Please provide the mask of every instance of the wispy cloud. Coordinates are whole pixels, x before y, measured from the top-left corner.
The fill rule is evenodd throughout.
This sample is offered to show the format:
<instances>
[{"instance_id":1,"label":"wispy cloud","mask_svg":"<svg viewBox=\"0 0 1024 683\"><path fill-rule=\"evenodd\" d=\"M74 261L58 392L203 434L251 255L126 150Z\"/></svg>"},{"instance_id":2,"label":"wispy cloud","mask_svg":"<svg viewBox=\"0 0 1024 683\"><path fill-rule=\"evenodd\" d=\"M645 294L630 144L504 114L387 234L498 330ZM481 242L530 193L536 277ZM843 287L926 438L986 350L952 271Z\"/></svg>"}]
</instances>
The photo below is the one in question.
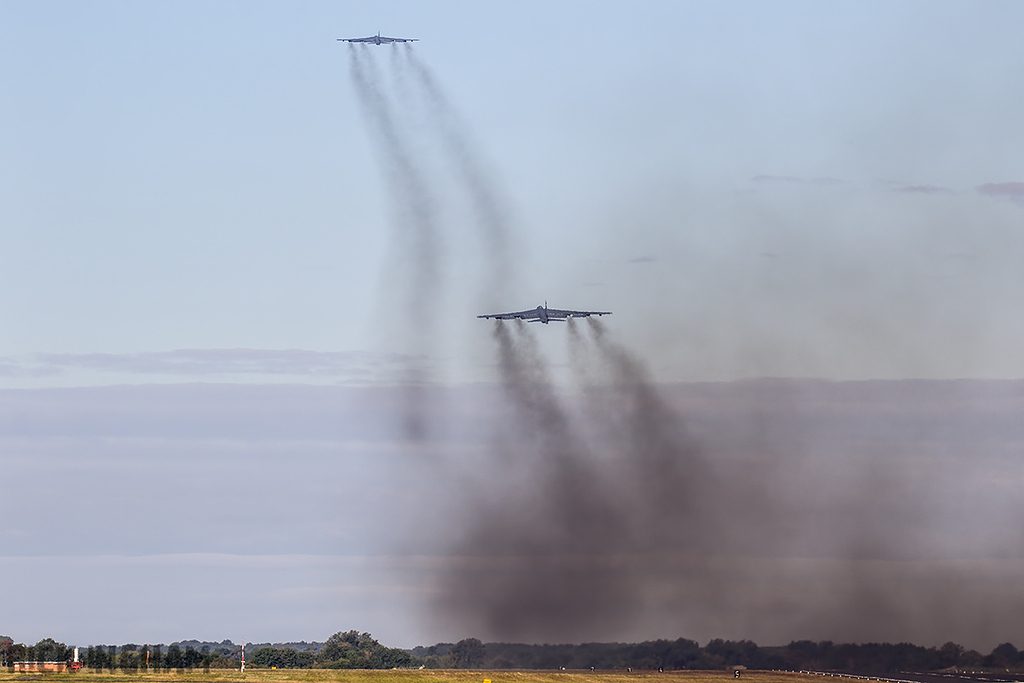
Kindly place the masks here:
<instances>
[{"instance_id":1,"label":"wispy cloud","mask_svg":"<svg viewBox=\"0 0 1024 683\"><path fill-rule=\"evenodd\" d=\"M30 643L50 634L81 647L101 642L170 642L199 633L234 635L240 622L245 624L247 636L271 640L287 640L297 633L322 641L342 624L355 623L387 642L409 646L430 640L416 629L415 620L394 620L393 615L404 610L423 610L421 603L435 574L445 569L444 561L430 557L381 555L330 557L310 554L270 555L232 555L224 553L182 553L174 554L130 556L121 555L0 557L0 571L7 580L23 586L81 583L90 586L77 605L84 618L54 627L51 615L61 608L58 591L22 591L5 601L6 612L24 615L12 636ZM129 594L154 594L144 610L125 609L107 597L120 591ZM245 599L258 593L260 600Z\"/></svg>"},{"instance_id":2,"label":"wispy cloud","mask_svg":"<svg viewBox=\"0 0 1024 683\"><path fill-rule=\"evenodd\" d=\"M842 183L842 180L832 177L815 177L807 178L795 176L783 175L760 174L753 177L751 180L756 183L779 183L800 184L823 185L833 185Z\"/></svg>"},{"instance_id":3,"label":"wispy cloud","mask_svg":"<svg viewBox=\"0 0 1024 683\"><path fill-rule=\"evenodd\" d=\"M760 174L752 178L752 182L761 183L802 183L806 181L802 178L793 176L782 175Z\"/></svg>"},{"instance_id":4,"label":"wispy cloud","mask_svg":"<svg viewBox=\"0 0 1024 683\"><path fill-rule=\"evenodd\" d=\"M38 353L23 357L0 357L0 376L15 377L35 377L61 375L73 372L162 376L281 376L343 378L351 380L368 379L398 367L407 359L397 354L378 354L363 352L329 352L294 349L275 350L235 348L231 349L184 349L156 352L120 353Z\"/></svg>"},{"instance_id":5,"label":"wispy cloud","mask_svg":"<svg viewBox=\"0 0 1024 683\"><path fill-rule=\"evenodd\" d=\"M1024 204L1024 182L1005 182L1003 183L989 183L978 186L976 189L979 193L989 196L1007 199Z\"/></svg>"},{"instance_id":6,"label":"wispy cloud","mask_svg":"<svg viewBox=\"0 0 1024 683\"><path fill-rule=\"evenodd\" d=\"M894 192L913 194L938 195L944 195L953 194L954 190L945 187L927 184L921 185L906 185L895 187L891 190Z\"/></svg>"},{"instance_id":7,"label":"wispy cloud","mask_svg":"<svg viewBox=\"0 0 1024 683\"><path fill-rule=\"evenodd\" d=\"M404 387L359 387L184 383L165 385L0 390L0 442L5 480L34 483L7 488L0 500L0 576L23 590L10 593L5 614L23 615L16 638L32 642L48 635L61 595L45 587L73 583L90 586L80 607L86 619L66 622L63 642L169 642L204 630L231 635L242 621L262 639L287 640L308 632L321 639L350 619L390 643L457 640L467 627L429 611L440 581L454 572L501 576L537 561L534 554L451 555L479 498L467 490L494 492L521 480L492 441L510 409L501 386L469 385L428 389L425 404L436 411L436 441L425 446L403 436ZM607 638L655 638L666 633L785 642L811 629L833 639L944 642L945 638L988 650L1016 628L1023 602L1018 585L1024 564L1017 523L1024 513L1018 460L1024 381L960 381L844 382L761 380L662 386L659 391L715 460L722 482L756 465L765 500L737 500L736 543L684 552L663 549L614 556L615 548L579 555L552 553L552 561L607 560L650 580L651 608L640 628ZM620 388L595 389L593 398L612 412L579 416L581 429L600 437L602 416L619 415ZM109 599L109 595L141 593L160 585L148 613ZM745 528L756 510L778 521L757 539ZM109 532L69 534L56 547L52 533L70 522L77 528ZM933 604L947 607L955 619L920 617ZM622 506L649 493L621 487ZM778 618L778 605L810 605Z\"/></svg>"}]
</instances>

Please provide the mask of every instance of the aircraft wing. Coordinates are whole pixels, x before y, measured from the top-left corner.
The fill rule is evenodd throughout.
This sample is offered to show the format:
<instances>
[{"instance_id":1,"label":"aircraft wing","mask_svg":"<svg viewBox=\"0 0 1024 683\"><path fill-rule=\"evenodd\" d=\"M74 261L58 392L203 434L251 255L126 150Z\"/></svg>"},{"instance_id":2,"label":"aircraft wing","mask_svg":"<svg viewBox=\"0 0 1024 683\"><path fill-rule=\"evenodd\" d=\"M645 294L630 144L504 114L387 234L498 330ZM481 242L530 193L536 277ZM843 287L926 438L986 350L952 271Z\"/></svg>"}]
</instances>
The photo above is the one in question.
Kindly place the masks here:
<instances>
[{"instance_id":1,"label":"aircraft wing","mask_svg":"<svg viewBox=\"0 0 1024 683\"><path fill-rule=\"evenodd\" d=\"M547 309L547 314L549 318L554 319L583 318L593 316L611 315L611 312L603 311L581 311L573 310Z\"/></svg>"},{"instance_id":2,"label":"aircraft wing","mask_svg":"<svg viewBox=\"0 0 1024 683\"><path fill-rule=\"evenodd\" d=\"M506 320L519 319L528 320L541 318L536 308L524 311L484 315L477 316L478 318Z\"/></svg>"},{"instance_id":3,"label":"aircraft wing","mask_svg":"<svg viewBox=\"0 0 1024 683\"><path fill-rule=\"evenodd\" d=\"M363 43L386 44L394 43L417 42L419 39L394 38L382 36L368 36L370 37L348 39L340 38L337 39L338 41L354 43Z\"/></svg>"}]
</instances>

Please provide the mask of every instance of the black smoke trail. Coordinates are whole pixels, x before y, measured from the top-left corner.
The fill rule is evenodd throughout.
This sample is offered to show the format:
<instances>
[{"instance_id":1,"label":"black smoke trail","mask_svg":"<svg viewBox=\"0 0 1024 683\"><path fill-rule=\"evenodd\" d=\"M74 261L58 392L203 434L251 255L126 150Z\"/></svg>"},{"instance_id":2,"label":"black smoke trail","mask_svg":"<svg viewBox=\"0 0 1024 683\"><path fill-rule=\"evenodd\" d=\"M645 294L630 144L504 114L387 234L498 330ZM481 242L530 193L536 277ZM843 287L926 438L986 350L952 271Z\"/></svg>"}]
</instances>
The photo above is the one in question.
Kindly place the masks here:
<instances>
[{"instance_id":1,"label":"black smoke trail","mask_svg":"<svg viewBox=\"0 0 1024 683\"><path fill-rule=\"evenodd\" d=\"M719 496L721 481L676 413L660 398L640 361L621 346L609 342L600 324L592 323L589 342L571 320L569 327L574 373L584 385L598 376L612 379L609 388L585 390L583 403L574 411L553 384L549 366L532 331L524 323L496 324L494 332L501 384L510 407L511 429L499 431L494 448L494 478L463 528L457 551L469 560L443 579L438 606L442 615L488 637L528 639L598 636L624 632L642 613L669 554L691 555L720 550L737 516L723 514ZM410 311L414 316L438 300L436 195L426 183L411 146L401 136L394 109L379 86L382 80L365 51L353 50L353 78L387 164L389 185L407 212L409 225L422 246L413 252L419 268L411 277ZM496 294L510 277L508 215L453 109L427 68L407 50L392 61L397 87L408 89L402 65L408 65L423 93L436 131L474 206L483 241L488 277L483 290ZM705 593L714 593L717 584L704 565L691 563L681 573ZM425 342L433 338L430 330L420 326L415 332ZM412 417L424 403L414 394Z\"/></svg>"},{"instance_id":2,"label":"black smoke trail","mask_svg":"<svg viewBox=\"0 0 1024 683\"><path fill-rule=\"evenodd\" d=\"M613 425L608 442L615 451L624 479L632 489L631 498L637 503L631 507L634 541L647 549L658 547L691 550L721 538L723 529L716 523L724 519L715 513L715 496L709 494L720 487L698 444L686 430L683 419L657 392L642 361L624 347L609 340L603 324L595 318L587 318L603 369L612 375L611 408L604 417L605 424Z\"/></svg>"},{"instance_id":3,"label":"black smoke trail","mask_svg":"<svg viewBox=\"0 0 1024 683\"><path fill-rule=\"evenodd\" d=\"M485 248L487 267L485 291L490 299L500 302L515 284L515 273L512 267L513 223L508 203L498 190L498 184L484 162L483 157L470 135L468 127L462 120L427 65L417 58L411 47L407 46L403 53L428 105L432 123L448 156L453 163L463 186L471 200Z\"/></svg>"},{"instance_id":4,"label":"black smoke trail","mask_svg":"<svg viewBox=\"0 0 1024 683\"><path fill-rule=\"evenodd\" d=\"M492 490L505 490L505 495L490 497L480 503L458 550L470 559L458 570L446 576L439 606L443 614L498 638L529 638L573 632L583 625L632 618L639 601L631 582L623 578L629 571L628 560L609 550L609 540L624 538L623 518L617 501L609 495L608 474L590 453L553 387L547 366L531 330L519 320L513 327L499 321L494 329L501 378L514 418L512 430L495 449L515 457L514 468L525 466L529 474L508 491L508 468Z\"/></svg>"},{"instance_id":5,"label":"black smoke trail","mask_svg":"<svg viewBox=\"0 0 1024 683\"><path fill-rule=\"evenodd\" d=\"M364 110L368 124L375 133L391 195L404 214L398 219L401 238L410 240L413 270L412 285L408 289L411 312L422 324L429 324L429 316L424 315L425 307L419 306L438 294L441 251L441 236L438 223L436 202L425 178L425 174L414 161L409 144L402 138L392 105L381 86L383 79L366 47L350 45L352 80Z\"/></svg>"},{"instance_id":6,"label":"black smoke trail","mask_svg":"<svg viewBox=\"0 0 1024 683\"><path fill-rule=\"evenodd\" d=\"M556 327L497 323L493 332L500 383L507 405L508 425L496 424L489 473L475 492L469 513L453 522L457 567L440 580L437 616L467 635L538 642L616 638L642 630L653 637L701 634L748 637L865 638L948 637L951 623L990 639L1020 611L1019 575L985 555L969 566L953 555L966 542L993 553L1021 553L1015 532L970 526L972 497L938 487L930 477L953 465L931 456L958 447L930 434L949 435L903 404L868 410L852 399L794 401L800 410L785 405L787 388L747 385L667 387L658 384L642 359L595 320L568 322L569 365L579 393L560 390L533 331L553 332ZM352 80L372 133L396 214L395 237L408 261L387 271L405 296L400 312L409 338L428 354L438 338L428 311L444 305L441 210L446 177L424 171L435 157L451 163L458 189L469 198L482 248L482 296L497 301L514 280L511 215L465 125L429 69L409 49L394 49L386 79L366 48L351 47ZM992 464L993 482L965 469L955 479L1003 496L992 512L1015 511L1019 501L1006 492L1019 473ZM410 365L408 421L413 434L424 434L426 397L417 391L427 375ZM964 434L987 434L989 415L959 426ZM427 112L426 138L414 135L408 117ZM437 467L428 474L439 487L457 473ZM426 157L413 141L440 145L443 154ZM809 394L829 397L849 389L811 386ZM953 540L943 523L974 530ZM403 107L397 108L385 85L401 88ZM937 491L944 503L925 501L919 491ZM1017 529L1004 513L992 527ZM967 397L946 415L959 419Z\"/></svg>"},{"instance_id":7,"label":"black smoke trail","mask_svg":"<svg viewBox=\"0 0 1024 683\"><path fill-rule=\"evenodd\" d=\"M448 578L441 607L444 615L495 639L578 640L613 636L633 628L659 594L691 594L690 603L677 608L682 612L721 598L727 587L709 559L733 556L733 546L770 528L771 511L756 494L753 482L733 473L728 480L688 430L680 414L660 395L642 361L623 346L612 341L599 321L591 320L587 337L572 320L567 327L574 375L582 382L603 382L576 395L556 390L550 376L550 366L530 329L520 320L512 327L499 322L494 331L500 375L513 418L512 428L499 436L496 452L512 456L530 473L520 481L504 470L485 489L504 492L479 501L458 551L470 560Z\"/></svg>"},{"instance_id":8,"label":"black smoke trail","mask_svg":"<svg viewBox=\"0 0 1024 683\"><path fill-rule=\"evenodd\" d=\"M350 44L350 75L381 158L386 181L397 212L395 238L404 257L393 271L400 275L395 280L401 284L403 335L412 340L419 355L426 355L432 350L435 338L434 317L430 312L440 298L442 241L435 198L426 180L426 175L415 162L410 146L401 135L394 108L382 87L384 80L367 48ZM405 413L405 428L409 436L420 440L427 432L425 401L422 384L428 379L426 368L411 362L406 369L408 397Z\"/></svg>"},{"instance_id":9,"label":"black smoke trail","mask_svg":"<svg viewBox=\"0 0 1024 683\"><path fill-rule=\"evenodd\" d=\"M530 462L539 483L537 502L546 519L539 548L545 551L553 547L568 549L584 549L592 546L599 536L597 528L610 529L619 523L613 507L600 495L604 481L586 447L586 442L578 438L578 429L556 394L546 364L531 330L521 321L516 321L514 336L502 322L496 326L495 335L499 348L503 384L516 416L516 438L530 447L521 456ZM530 533L516 542L530 546L536 542L536 534ZM583 522L594 518L597 524L593 527Z\"/></svg>"}]
</instances>

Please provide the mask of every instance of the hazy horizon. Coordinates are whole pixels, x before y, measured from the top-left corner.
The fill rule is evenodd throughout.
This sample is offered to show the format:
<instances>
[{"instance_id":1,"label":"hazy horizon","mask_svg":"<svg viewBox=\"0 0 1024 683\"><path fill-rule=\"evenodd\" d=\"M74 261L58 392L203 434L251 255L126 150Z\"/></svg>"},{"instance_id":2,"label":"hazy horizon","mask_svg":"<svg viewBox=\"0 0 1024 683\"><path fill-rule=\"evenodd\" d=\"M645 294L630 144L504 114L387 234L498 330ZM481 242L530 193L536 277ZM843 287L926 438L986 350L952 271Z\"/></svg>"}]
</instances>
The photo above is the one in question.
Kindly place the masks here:
<instances>
[{"instance_id":1,"label":"hazy horizon","mask_svg":"<svg viewBox=\"0 0 1024 683\"><path fill-rule=\"evenodd\" d=\"M10 493L0 499L0 577L18 588L5 626L18 640L171 641L177 636L311 639L354 627L396 646L463 638L560 639L729 638L779 644L791 639L953 641L980 649L1021 637L1021 450L1024 218L1021 4L952 2L840 3L521 3L508 7L413 3L74 3L5 3L0 10L0 67L8 93L0 110L0 278L0 460ZM476 315L532 308L546 301L553 307L613 311L612 316L560 325L495 324ZM422 40L392 47L337 42L378 31ZM85 588L81 610L66 610L69 587Z\"/></svg>"},{"instance_id":2,"label":"hazy horizon","mask_svg":"<svg viewBox=\"0 0 1024 683\"><path fill-rule=\"evenodd\" d=\"M503 500L524 490L515 487L492 457L494 418L510 409L500 384L430 389L434 432L426 443L401 436L405 400L402 388L189 384L0 391L0 436L9 480L41 484L15 487L3 502L2 571L16 585L59 586L61 591L20 592L12 597L8 630L20 641L51 637L67 642L170 642L184 637L259 641L312 640L351 628L368 631L387 645L407 647L470 637L488 638L487 629L432 618L431 603L446 572L463 565L457 547L468 511L481 500ZM661 386L659 390L727 480L722 499L749 494L750 475L771 495L753 505L778 520L770 529L754 525L762 539L718 547L712 560L732 598L707 594L687 611L667 592L668 612L646 595L644 625L579 633L577 640L748 638L767 646L798 639L846 641L891 640L938 646L950 639L985 652L999 642L1022 640L1015 613L1023 548L1015 522L1021 511L1017 449L1024 381L924 381L822 382L807 379ZM829 626L829 616L843 609L856 567L899 587L902 601L942 594L956 620L894 618L901 601L883 610L885 628L848 617ZM663 572L680 560L669 554L652 564L663 592L674 585ZM70 622L65 615L65 586L79 597L81 608ZM111 596L149 594L144 608ZM572 408L576 391L567 389L557 400Z\"/></svg>"}]
</instances>

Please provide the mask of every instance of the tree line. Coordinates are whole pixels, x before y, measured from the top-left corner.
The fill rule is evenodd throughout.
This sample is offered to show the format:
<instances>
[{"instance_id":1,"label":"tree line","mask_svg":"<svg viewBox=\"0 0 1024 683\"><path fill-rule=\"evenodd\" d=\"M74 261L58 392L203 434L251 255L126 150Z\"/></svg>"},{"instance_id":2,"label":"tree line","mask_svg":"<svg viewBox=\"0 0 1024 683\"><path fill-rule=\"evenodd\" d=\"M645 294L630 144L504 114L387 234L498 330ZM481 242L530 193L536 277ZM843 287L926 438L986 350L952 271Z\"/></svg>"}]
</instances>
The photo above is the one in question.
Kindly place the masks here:
<instances>
[{"instance_id":1,"label":"tree line","mask_svg":"<svg viewBox=\"0 0 1024 683\"><path fill-rule=\"evenodd\" d=\"M680 638L675 640L659 640L636 643L588 643L576 645L536 645L501 643L483 643L476 639L415 648L409 652L428 668L545 669L610 669L669 670L696 669L711 670L737 666L762 670L813 670L868 674L904 671L932 671L944 669L1024 671L1024 653L1008 642L998 645L988 656L949 642L940 647L926 647L905 643L836 644L830 641L794 641L784 646L760 646L749 640L736 641L713 639L702 648L696 641Z\"/></svg>"},{"instance_id":2,"label":"tree line","mask_svg":"<svg viewBox=\"0 0 1024 683\"><path fill-rule=\"evenodd\" d=\"M407 650L386 647L373 638L369 633L350 630L332 635L322 646L313 651L297 651L292 648L280 648L266 647L256 650L251 659L254 666L285 668L381 669L419 667L422 663Z\"/></svg>"},{"instance_id":3,"label":"tree line","mask_svg":"<svg viewBox=\"0 0 1024 683\"><path fill-rule=\"evenodd\" d=\"M238 668L240 664L241 648L219 648L211 653L209 646L199 649L189 646L183 648L177 644L172 644L165 649L163 645L139 645L130 643L122 645L97 645L79 649L79 655L84 666L96 670L107 670L137 671L141 670L162 671L193 669L199 667L206 669ZM74 647L46 638L33 645L15 643L10 637L0 636L0 666L12 667L16 662L25 661L68 662L72 661Z\"/></svg>"},{"instance_id":4,"label":"tree line","mask_svg":"<svg viewBox=\"0 0 1024 683\"><path fill-rule=\"evenodd\" d=\"M273 668L387 669L396 668L493 669L559 669L642 670L721 669L738 665L751 669L812 670L872 674L950 669L1024 672L1024 653L1008 642L999 645L986 655L951 642L935 648L903 643L836 644L830 641L794 641L784 646L759 646L750 640L732 641L715 638L702 647L698 642L684 638L633 643L595 643L551 645L485 643L475 638L408 650L383 646L368 633L353 630L336 633L322 643L291 643L287 646L251 645L246 647L246 666ZM184 641L170 645L96 645L80 650L86 668L128 671L239 668L243 648L225 640L221 644ZM70 661L73 648L47 637L34 645L17 644L10 638L0 635L0 665L9 667L18 661Z\"/></svg>"}]
</instances>

